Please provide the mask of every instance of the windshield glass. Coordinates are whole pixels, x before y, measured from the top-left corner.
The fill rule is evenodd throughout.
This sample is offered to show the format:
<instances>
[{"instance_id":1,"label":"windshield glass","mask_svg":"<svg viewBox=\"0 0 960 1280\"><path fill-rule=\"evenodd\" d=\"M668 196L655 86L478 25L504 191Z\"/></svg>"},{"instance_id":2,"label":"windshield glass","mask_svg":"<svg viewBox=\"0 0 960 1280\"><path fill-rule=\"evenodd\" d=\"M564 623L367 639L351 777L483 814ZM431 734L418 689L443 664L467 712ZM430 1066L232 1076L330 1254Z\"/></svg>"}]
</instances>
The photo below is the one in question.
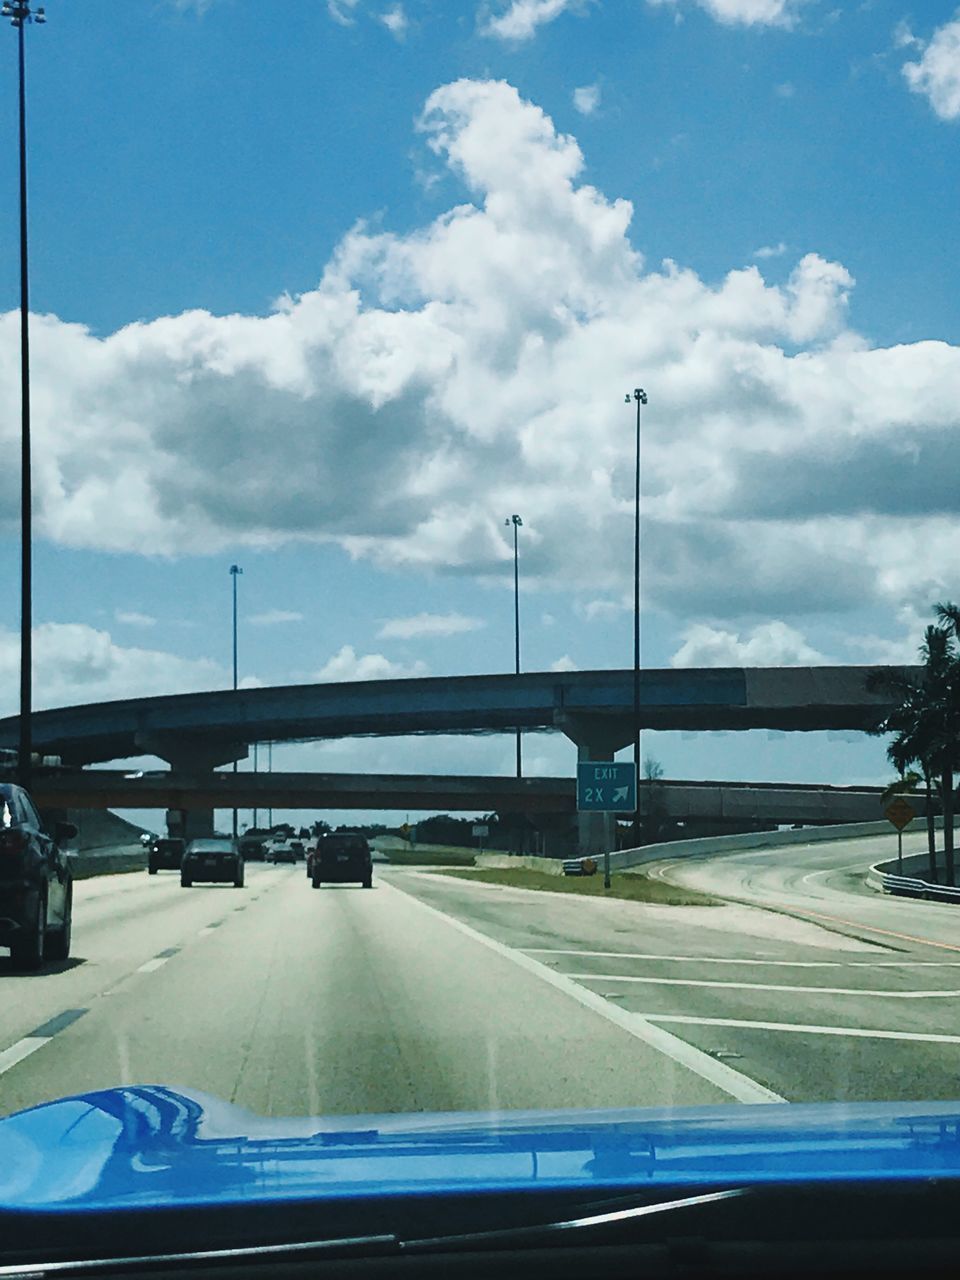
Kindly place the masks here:
<instances>
[{"instance_id":1,"label":"windshield glass","mask_svg":"<svg viewBox=\"0 0 960 1280\"><path fill-rule=\"evenodd\" d=\"M960 887L955 831L960 771L960 266L950 248L960 172L960 21L954 0L833 5L817 0L289 0L278 6L210 0L36 6L12 0L0 29L0 178L7 216L0 251L3 580L17 584L1 623L0 760L43 820L6 835L0 853L0 1118L68 1096L151 1085L178 1096L135 1106L205 1134L214 1099L261 1119L320 1117L308 1135L374 1115L429 1126L435 1117L792 1104L950 1104L959 1091Z\"/></svg>"}]
</instances>

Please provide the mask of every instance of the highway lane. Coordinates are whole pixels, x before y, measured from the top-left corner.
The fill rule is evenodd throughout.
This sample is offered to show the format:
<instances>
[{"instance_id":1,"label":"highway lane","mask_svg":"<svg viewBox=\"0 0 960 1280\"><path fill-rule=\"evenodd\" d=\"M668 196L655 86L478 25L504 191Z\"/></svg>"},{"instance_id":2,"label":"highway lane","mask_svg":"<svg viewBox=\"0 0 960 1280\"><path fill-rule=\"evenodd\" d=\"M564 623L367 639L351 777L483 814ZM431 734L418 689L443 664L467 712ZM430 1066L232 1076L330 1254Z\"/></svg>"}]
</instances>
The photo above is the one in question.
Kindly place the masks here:
<instances>
[{"instance_id":1,"label":"highway lane","mask_svg":"<svg viewBox=\"0 0 960 1280\"><path fill-rule=\"evenodd\" d=\"M524 891L398 868L378 869L373 891L343 885L312 891L301 867L248 866L247 889L207 885L182 891L175 874L114 876L78 884L75 963L40 975L15 976L0 958L0 1113L85 1089L132 1081L188 1085L267 1114L542 1108L848 1098L954 1098L960 1095L960 955L929 943L860 938L776 911L741 905L682 908ZM783 876L837 889L805 855ZM835 867L850 855L833 847Z\"/></svg>"},{"instance_id":2,"label":"highway lane","mask_svg":"<svg viewBox=\"0 0 960 1280\"><path fill-rule=\"evenodd\" d=\"M348 885L311 890L301 867L248 866L246 890L210 885L182 891L174 874L117 876L77 886L77 964L63 971L23 977L0 973L0 1111L7 1112L54 1097L118 1083L147 1082L190 1085L268 1115L608 1105L702 1104L729 1101L733 1094L703 1074L739 1080L734 1072L678 1042L683 1058L705 1061L695 1070L603 1016L396 887L403 873L380 874L372 891ZM744 1081L758 1101L764 1093Z\"/></svg>"}]
</instances>

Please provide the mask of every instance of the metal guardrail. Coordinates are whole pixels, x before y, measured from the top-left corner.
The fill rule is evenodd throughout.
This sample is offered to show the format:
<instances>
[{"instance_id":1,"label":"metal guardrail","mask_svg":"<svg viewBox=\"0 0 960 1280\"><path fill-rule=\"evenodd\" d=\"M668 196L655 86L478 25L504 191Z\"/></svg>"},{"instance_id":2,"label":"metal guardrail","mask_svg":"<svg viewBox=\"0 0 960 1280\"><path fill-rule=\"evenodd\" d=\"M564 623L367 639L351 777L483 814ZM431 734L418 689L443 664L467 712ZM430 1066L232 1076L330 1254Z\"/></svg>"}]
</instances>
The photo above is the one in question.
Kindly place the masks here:
<instances>
[{"instance_id":1,"label":"metal guardrail","mask_svg":"<svg viewBox=\"0 0 960 1280\"><path fill-rule=\"evenodd\" d=\"M870 878L883 892L901 896L906 896L940 901L960 903L960 888L943 885L933 884L917 877L904 876L880 870L878 863L870 867Z\"/></svg>"}]
</instances>

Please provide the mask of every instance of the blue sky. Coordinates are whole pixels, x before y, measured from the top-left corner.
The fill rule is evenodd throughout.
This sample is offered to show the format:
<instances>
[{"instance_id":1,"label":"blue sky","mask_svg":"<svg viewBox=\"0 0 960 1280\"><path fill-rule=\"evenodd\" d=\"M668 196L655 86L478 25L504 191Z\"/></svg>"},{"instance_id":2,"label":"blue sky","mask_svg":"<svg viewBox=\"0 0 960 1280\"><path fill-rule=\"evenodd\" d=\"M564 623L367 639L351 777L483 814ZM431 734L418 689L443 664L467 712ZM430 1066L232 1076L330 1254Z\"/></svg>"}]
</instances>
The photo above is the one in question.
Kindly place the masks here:
<instances>
[{"instance_id":1,"label":"blue sky","mask_svg":"<svg viewBox=\"0 0 960 1280\"><path fill-rule=\"evenodd\" d=\"M503 517L522 512L524 666L629 664L631 414L622 392L643 384L651 398L645 421L645 654L648 665L908 659L934 599L959 596L955 485L960 374L956 219L960 104L960 23L953 4L873 0L847 7L815 0L501 0L481 6L438 0L299 0L255 7L244 0L143 0L116 6L49 0L47 26L28 31L32 295L37 456L37 702L49 704L222 685L229 677L229 563L242 563L241 672L253 682L510 669L512 563ZM670 774L851 780L885 774L881 745L858 739L650 738ZM512 744L499 741L289 748L291 762L334 768L510 770ZM0 254L0 428L9 458L17 446L16 242ZM0 46L0 184L9 228L16 221L15 34ZM16 475L0 486L0 569L16 582ZM570 744L544 737L530 755L550 773L572 767ZM0 646L13 711L17 618L11 611Z\"/></svg>"}]
</instances>

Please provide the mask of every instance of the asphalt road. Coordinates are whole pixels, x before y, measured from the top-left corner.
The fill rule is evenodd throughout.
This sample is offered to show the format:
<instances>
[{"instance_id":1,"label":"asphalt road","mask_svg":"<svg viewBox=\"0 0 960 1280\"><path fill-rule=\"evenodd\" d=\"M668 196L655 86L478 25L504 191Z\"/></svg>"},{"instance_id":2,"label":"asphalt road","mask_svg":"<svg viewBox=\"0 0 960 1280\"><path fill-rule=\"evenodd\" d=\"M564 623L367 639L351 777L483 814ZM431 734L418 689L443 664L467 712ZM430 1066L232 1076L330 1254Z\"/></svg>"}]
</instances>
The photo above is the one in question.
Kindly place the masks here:
<instances>
[{"instance_id":1,"label":"asphalt road","mask_svg":"<svg viewBox=\"0 0 960 1280\"><path fill-rule=\"evenodd\" d=\"M820 846L814 852L789 850L791 868L749 855L657 871L700 880L721 874L744 895L818 895L818 914L842 918L820 895L842 895L846 920L852 903L904 927L885 931L741 905L677 908L526 892L410 870L376 868L374 890L335 885L312 891L302 868L248 865L246 889L210 885L182 891L176 873L112 875L76 885L74 959L35 975L17 975L0 952L0 1113L105 1085L134 1082L192 1086L267 1115L724 1103L842 1098L954 1098L960 1096L960 929L939 909L846 893L841 869L865 851L852 845Z\"/></svg>"}]
</instances>

